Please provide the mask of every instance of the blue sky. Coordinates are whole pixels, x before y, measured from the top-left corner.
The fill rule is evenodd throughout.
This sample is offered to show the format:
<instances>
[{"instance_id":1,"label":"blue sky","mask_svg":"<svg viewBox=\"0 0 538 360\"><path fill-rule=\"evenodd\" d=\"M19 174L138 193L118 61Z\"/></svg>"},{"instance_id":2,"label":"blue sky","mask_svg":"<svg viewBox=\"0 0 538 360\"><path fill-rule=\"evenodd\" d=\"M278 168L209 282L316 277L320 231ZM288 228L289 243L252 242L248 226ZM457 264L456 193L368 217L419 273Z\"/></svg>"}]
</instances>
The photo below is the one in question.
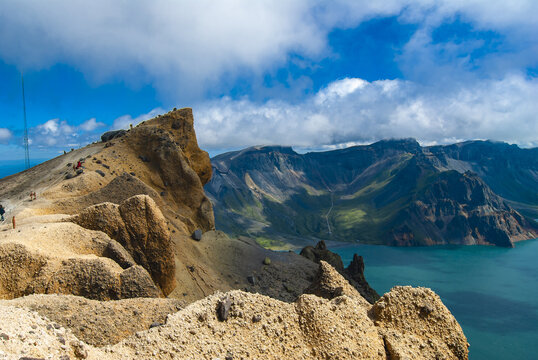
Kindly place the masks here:
<instances>
[{"instance_id":1,"label":"blue sky","mask_svg":"<svg viewBox=\"0 0 538 360\"><path fill-rule=\"evenodd\" d=\"M66 150L98 140L101 132L134 124L176 107L193 107L199 144L211 154L258 144L284 144L306 149L329 149L394 137L414 137L424 144L441 144L472 139L497 139L526 147L538 145L538 1L455 0L317 1L178 1L51 1L5 0L0 3L0 151L3 160L24 158L20 75L24 72L31 158L51 158Z\"/></svg>"}]
</instances>

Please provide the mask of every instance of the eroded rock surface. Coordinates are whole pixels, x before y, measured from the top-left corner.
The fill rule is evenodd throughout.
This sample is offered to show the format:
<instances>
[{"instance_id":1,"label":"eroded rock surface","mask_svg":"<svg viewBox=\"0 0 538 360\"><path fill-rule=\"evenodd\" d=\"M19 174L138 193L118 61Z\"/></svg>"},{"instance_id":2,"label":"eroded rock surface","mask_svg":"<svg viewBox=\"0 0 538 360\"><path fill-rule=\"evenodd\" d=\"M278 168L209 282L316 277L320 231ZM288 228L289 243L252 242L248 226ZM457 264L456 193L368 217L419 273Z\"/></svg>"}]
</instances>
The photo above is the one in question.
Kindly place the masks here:
<instances>
[{"instance_id":1,"label":"eroded rock surface","mask_svg":"<svg viewBox=\"0 0 538 360\"><path fill-rule=\"evenodd\" d=\"M4 300L34 293L48 294L53 293L78 295L101 300L119 299L127 297L161 297L161 292L155 285L148 272L143 268L135 264L130 256L116 241L111 239L105 233L86 230L75 224L67 223L49 223L45 224L27 225L21 228L3 232L0 236L0 295ZM124 268L119 263L123 264Z\"/></svg>"},{"instance_id":2,"label":"eroded rock surface","mask_svg":"<svg viewBox=\"0 0 538 360\"><path fill-rule=\"evenodd\" d=\"M95 348L80 342L76 345L86 351L88 359L106 358L113 359L151 358L155 359L232 358L297 359L430 359L468 359L467 342L460 329L453 326L454 319L430 290L407 288L396 288L372 306L354 297L343 295L330 300L311 295L303 295L294 303L286 303L262 295L235 291L214 294L190 305L176 313L169 315L165 324L139 332L112 346L104 348ZM5 333L11 340L0 342L0 351L18 355L29 348L18 339L26 339L32 327L47 340L52 337L51 348L58 351L57 355L75 355L72 346L59 347L55 342L54 327L36 315L17 308L16 313L23 321L16 329L5 322L11 314L4 314L15 308L0 305L0 333ZM219 317L218 306L224 302L229 305L226 318ZM41 344L33 348L33 356L45 356L45 348ZM71 344L77 344L70 330L63 330ZM417 310L426 305L430 306L429 314L425 317ZM398 320L391 320L391 315L398 316Z\"/></svg>"},{"instance_id":3,"label":"eroded rock surface","mask_svg":"<svg viewBox=\"0 0 538 360\"><path fill-rule=\"evenodd\" d=\"M136 195L126 200L119 205L108 203L99 204L86 209L71 220L87 229L102 231L120 243L129 253L136 263L144 267L151 275L156 284L160 286L164 294L168 295L175 287L175 269L174 252L165 218L153 200L148 195Z\"/></svg>"},{"instance_id":4,"label":"eroded rock surface","mask_svg":"<svg viewBox=\"0 0 538 360\"><path fill-rule=\"evenodd\" d=\"M9 300L0 301L0 307L7 306L12 306L29 309L66 328L71 330L76 337L88 344L96 346L112 345L140 331L148 330L152 324L157 323L162 324L166 323L167 315L175 313L184 307L184 303L176 299L148 298L125 299L114 301L98 301L70 295L31 295L25 297Z\"/></svg>"},{"instance_id":5,"label":"eroded rock surface","mask_svg":"<svg viewBox=\"0 0 538 360\"><path fill-rule=\"evenodd\" d=\"M468 342L460 326L450 312L444 305L440 299L432 290L425 288L415 288L408 286L397 286L383 296L372 306L370 313L372 318L380 329L385 339L391 358L413 358L419 356L424 356L429 358L450 359L460 359L468 357Z\"/></svg>"},{"instance_id":6,"label":"eroded rock surface","mask_svg":"<svg viewBox=\"0 0 538 360\"><path fill-rule=\"evenodd\" d=\"M329 300L339 296L346 295L350 297L357 298L363 305L368 306L369 304L352 285L329 264L324 261L320 261L319 269L313 282L304 292L308 294L314 294L318 296Z\"/></svg>"}]
</instances>

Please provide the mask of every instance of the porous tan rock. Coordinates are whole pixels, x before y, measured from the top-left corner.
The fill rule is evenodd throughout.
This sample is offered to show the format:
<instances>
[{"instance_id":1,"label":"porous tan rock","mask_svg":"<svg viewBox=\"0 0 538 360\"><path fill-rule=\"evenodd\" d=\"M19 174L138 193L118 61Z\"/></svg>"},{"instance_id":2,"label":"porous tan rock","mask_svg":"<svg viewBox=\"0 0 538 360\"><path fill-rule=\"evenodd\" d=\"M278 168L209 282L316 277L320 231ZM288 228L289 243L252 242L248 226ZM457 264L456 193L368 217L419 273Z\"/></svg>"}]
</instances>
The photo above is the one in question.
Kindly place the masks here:
<instances>
[{"instance_id":1,"label":"porous tan rock","mask_svg":"<svg viewBox=\"0 0 538 360\"><path fill-rule=\"evenodd\" d=\"M162 184L167 201L179 212L186 221L190 233L197 228L207 231L214 229L214 218L212 206L202 187L211 178L211 167L208 154L199 149L197 144L193 126L192 109L182 109L145 122L131 130L125 138L126 145L147 162L147 166L151 172L148 176L151 182Z\"/></svg>"},{"instance_id":2,"label":"porous tan rock","mask_svg":"<svg viewBox=\"0 0 538 360\"><path fill-rule=\"evenodd\" d=\"M344 295L329 300L312 295L303 295L294 303L286 303L262 295L235 291L214 294L196 302L175 313L168 315L166 323L132 335L112 346L97 348L78 343L86 353L88 359L131 359L135 358L170 359L214 359L218 358L299 359L467 359L466 340L451 323L451 315L442 311L435 302L435 297L421 289L396 289L386 295L369 311L358 299ZM16 330L11 326L8 338L24 339L33 327L38 334L47 335L46 330L55 328L51 323L17 309L17 314L22 314L23 322ZM6 319L11 319L9 312L13 308L3 303L13 303L34 308L44 314L49 311L42 303L36 307L31 298L0 303L0 330ZM16 339L16 347L0 341L0 350L14 358L21 355L25 345ZM418 321L411 310L432 302L433 311L425 319ZM98 312L106 311L110 306L130 312L132 308L107 303L88 307ZM464 347L461 352L454 352L453 340L461 342ZM66 345L57 355L71 355L73 350ZM219 304L227 304L227 316L218 313ZM67 314L74 308L65 305ZM121 331L122 325L113 325ZM25 321L29 317L33 317L34 321ZM103 320L114 324L116 320ZM402 324L410 319L410 325ZM101 314L94 319L102 319Z\"/></svg>"},{"instance_id":3,"label":"porous tan rock","mask_svg":"<svg viewBox=\"0 0 538 360\"><path fill-rule=\"evenodd\" d=\"M124 172L120 175L115 177L109 182L98 189L81 196L74 197L70 196L63 196L56 201L52 207L43 211L58 212L66 214L77 214L88 207L106 202L119 204L131 197L137 195L148 195L155 201L162 205L163 203L158 194L155 190L133 175Z\"/></svg>"},{"instance_id":4,"label":"porous tan rock","mask_svg":"<svg viewBox=\"0 0 538 360\"><path fill-rule=\"evenodd\" d=\"M383 342L361 304L354 299L344 296L331 301L311 295L304 295L294 304L285 303L262 295L232 291L226 294L218 293L192 304L183 310L169 317L167 324L157 329L153 329L122 341L111 349L111 356L123 356L127 359L131 356L163 358L174 357L186 359L193 358L225 359L228 355L234 358L281 359L317 359L322 358L345 359L385 359L385 351ZM217 315L217 304L227 297L231 304L227 320L221 321ZM158 344L156 349L152 344Z\"/></svg>"},{"instance_id":5,"label":"porous tan rock","mask_svg":"<svg viewBox=\"0 0 538 360\"><path fill-rule=\"evenodd\" d=\"M159 285L166 296L175 288L175 269L174 252L166 222L164 217L154 201L148 195L135 195L118 205L109 203L98 204L85 209L79 215L75 216L70 220L88 229L100 230L119 242L133 258L136 263L144 267L151 275L155 283Z\"/></svg>"},{"instance_id":6,"label":"porous tan rock","mask_svg":"<svg viewBox=\"0 0 538 360\"><path fill-rule=\"evenodd\" d=\"M29 309L71 331L79 339L90 345L99 346L112 345L140 331L148 330L152 324L165 324L168 315L175 313L184 307L184 303L176 299L150 298L137 298L112 301L99 301L71 295L47 295L37 294L10 300L0 300L0 307L7 306L12 306Z\"/></svg>"},{"instance_id":7,"label":"porous tan rock","mask_svg":"<svg viewBox=\"0 0 538 360\"><path fill-rule=\"evenodd\" d=\"M182 108L144 122L141 126L157 126L166 130L172 134L173 138L188 160L192 168L198 174L203 186L211 179L212 171L211 163L208 153L199 148L194 128L194 120L193 113L191 108Z\"/></svg>"},{"instance_id":8,"label":"porous tan rock","mask_svg":"<svg viewBox=\"0 0 538 360\"><path fill-rule=\"evenodd\" d=\"M376 324L381 330L392 358L413 358L413 356L427 356L427 354L436 354L433 358L468 359L468 342L460 326L450 312L444 305L439 297L432 290L425 288L415 288L408 286L396 286L388 293L384 294L371 308L370 313Z\"/></svg>"},{"instance_id":9,"label":"porous tan rock","mask_svg":"<svg viewBox=\"0 0 538 360\"><path fill-rule=\"evenodd\" d=\"M303 332L308 345L312 347L312 354L315 358L326 359L385 359L385 352L383 340L367 314L367 309L359 298L346 296L336 297L330 301L313 295L302 295L296 303L296 310L299 315L299 325Z\"/></svg>"},{"instance_id":10,"label":"porous tan rock","mask_svg":"<svg viewBox=\"0 0 538 360\"><path fill-rule=\"evenodd\" d=\"M0 236L0 296L5 299L17 297L33 293L50 293L73 294L101 300L118 299L125 297L159 297L162 293L153 282L148 272L140 266L130 266L133 261L129 254L116 242L101 232L86 230L75 224L69 223L48 223L46 224L26 225L20 228L3 232ZM124 264L125 269L117 263Z\"/></svg>"},{"instance_id":11,"label":"porous tan rock","mask_svg":"<svg viewBox=\"0 0 538 360\"><path fill-rule=\"evenodd\" d=\"M5 359L65 359L66 355L68 359L85 359L91 351L93 356L98 356L99 350L93 348L80 341L73 335L71 331L51 322L38 314L29 310L10 306L0 306L0 337L2 338L0 342L0 358Z\"/></svg>"},{"instance_id":12,"label":"porous tan rock","mask_svg":"<svg viewBox=\"0 0 538 360\"><path fill-rule=\"evenodd\" d=\"M369 307L370 305L354 287L328 263L322 260L319 262L319 268L311 285L303 291L307 294L313 294L328 299L332 299L342 295L346 295L357 299L362 304Z\"/></svg>"}]
</instances>

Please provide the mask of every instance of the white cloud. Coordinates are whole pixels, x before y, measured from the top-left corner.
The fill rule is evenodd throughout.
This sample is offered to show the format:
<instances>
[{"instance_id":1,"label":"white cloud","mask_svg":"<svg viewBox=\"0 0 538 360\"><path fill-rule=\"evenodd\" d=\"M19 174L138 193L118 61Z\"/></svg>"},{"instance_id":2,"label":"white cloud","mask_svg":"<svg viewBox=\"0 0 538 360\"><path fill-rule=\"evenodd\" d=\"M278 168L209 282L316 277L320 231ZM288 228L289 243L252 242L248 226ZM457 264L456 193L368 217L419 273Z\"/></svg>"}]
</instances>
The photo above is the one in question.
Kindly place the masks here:
<instances>
[{"instance_id":1,"label":"white cloud","mask_svg":"<svg viewBox=\"0 0 538 360\"><path fill-rule=\"evenodd\" d=\"M97 122L95 118L90 118L79 126L79 128L85 131L93 131L100 127L102 127L106 125L102 122Z\"/></svg>"},{"instance_id":2,"label":"white cloud","mask_svg":"<svg viewBox=\"0 0 538 360\"><path fill-rule=\"evenodd\" d=\"M0 144L5 144L10 140L12 136L12 132L8 129L4 128L0 128Z\"/></svg>"},{"instance_id":3,"label":"white cloud","mask_svg":"<svg viewBox=\"0 0 538 360\"><path fill-rule=\"evenodd\" d=\"M56 118L48 120L44 123L29 129L29 142L32 146L36 146L40 148L51 147L56 147L63 148L64 146L71 147L77 147L85 145L98 139L100 135L95 131L106 124L99 122L93 117L78 125L72 125L67 121Z\"/></svg>"},{"instance_id":4,"label":"white cloud","mask_svg":"<svg viewBox=\"0 0 538 360\"><path fill-rule=\"evenodd\" d=\"M160 114L167 112L161 108L156 108L145 114L142 114L134 118L129 114L121 116L115 119L112 126L112 129L128 129L131 125L135 126L141 122L155 117Z\"/></svg>"},{"instance_id":5,"label":"white cloud","mask_svg":"<svg viewBox=\"0 0 538 360\"><path fill-rule=\"evenodd\" d=\"M538 102L538 80L515 74L499 80L487 80L447 93L440 92L436 89L407 81L389 80L369 82L359 79L343 79L330 84L316 94L300 103L274 101L258 104L245 100L235 101L227 98L200 104L195 113L195 124L199 141L202 147L210 150L243 147L261 144L279 144L310 148L319 148L341 144L362 143L387 138L414 137L422 143L449 143L462 139L472 139L485 138L519 144L523 146L538 146ZM344 91L345 96L325 96L332 89L350 89L348 84L361 83L351 91Z\"/></svg>"},{"instance_id":6,"label":"white cloud","mask_svg":"<svg viewBox=\"0 0 538 360\"><path fill-rule=\"evenodd\" d=\"M531 0L506 1L494 0L440 0L398 0L376 1L340 0L332 1L287 0L263 1L239 0L217 1L182 1L158 0L145 2L96 0L89 2L65 0L46 2L35 0L5 0L0 3L0 56L7 64L15 64L22 69L43 69L59 62L78 68L90 79L98 83L118 78L133 84L150 83L160 91L161 95L190 100L196 99L219 83L224 75L229 80L246 73L257 74L285 63L292 52L312 60L329 55L327 36L333 29L352 27L367 19L378 16L399 16L400 20L419 24L418 38L424 29L425 43L415 37L401 59L411 67L427 60L412 61L419 52L411 46L429 47L431 40L429 36L432 28L449 19L459 15L478 29L489 29L503 32L507 41L514 39L524 40L524 48L518 49L518 65L522 66L536 58L538 23L538 2ZM454 44L461 50L462 44Z\"/></svg>"},{"instance_id":7,"label":"white cloud","mask_svg":"<svg viewBox=\"0 0 538 360\"><path fill-rule=\"evenodd\" d=\"M346 78L339 81L332 82L324 89L318 92L316 98L316 103L321 104L327 101L334 101L335 99L342 98L356 91L357 89L361 89L367 86L368 82L364 80L357 78Z\"/></svg>"}]
</instances>

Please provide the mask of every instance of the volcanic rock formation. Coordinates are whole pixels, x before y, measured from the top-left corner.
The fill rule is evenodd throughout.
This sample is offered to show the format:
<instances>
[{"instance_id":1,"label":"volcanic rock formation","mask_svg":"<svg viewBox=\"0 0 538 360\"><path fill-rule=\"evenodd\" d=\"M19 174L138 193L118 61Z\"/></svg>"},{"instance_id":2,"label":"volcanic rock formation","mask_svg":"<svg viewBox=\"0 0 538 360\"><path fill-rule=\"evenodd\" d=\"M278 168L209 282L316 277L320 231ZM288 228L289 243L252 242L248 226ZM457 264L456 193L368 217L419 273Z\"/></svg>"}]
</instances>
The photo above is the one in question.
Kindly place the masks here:
<instances>
[{"instance_id":1,"label":"volcanic rock formation","mask_svg":"<svg viewBox=\"0 0 538 360\"><path fill-rule=\"evenodd\" d=\"M93 230L100 230L119 242L129 253L136 263L144 267L150 274L157 285L162 289L164 294L168 295L175 287L175 267L174 252L165 218L153 200L148 195L136 195L126 200L119 205L111 203L105 203L92 206L84 210L81 214L75 216L70 220L85 228Z\"/></svg>"},{"instance_id":2,"label":"volcanic rock formation","mask_svg":"<svg viewBox=\"0 0 538 360\"><path fill-rule=\"evenodd\" d=\"M45 319L30 311L0 304L0 334L5 340L0 343L0 352L36 357L41 357L53 354L58 358L63 355L78 358L96 359L101 358L113 359L146 358L164 359L217 358L315 359L324 358L353 359L393 359L401 358L424 359L468 359L468 343L461 329L448 310L431 290L422 288L396 287L372 306L350 287L338 296L329 299L307 294L300 296L295 303L286 303L262 295L235 291L215 294L194 303L167 318L166 323L128 337L113 346L97 348L80 341L74 336L72 330L54 326ZM329 265L322 262L327 271L322 283L312 287L345 285L345 280ZM227 316L223 318L217 310L222 303L227 303Z\"/></svg>"},{"instance_id":3,"label":"volcanic rock formation","mask_svg":"<svg viewBox=\"0 0 538 360\"><path fill-rule=\"evenodd\" d=\"M288 148L275 146L255 147L219 155L212 159L214 176L205 188L214 205L217 226L226 233L261 237L288 239L292 242L320 239L400 246L417 246L443 244L489 244L511 247L514 242L538 237L538 225L531 217L538 218L537 174L538 170L537 149L523 149L505 144L488 142L471 142L442 147L422 147L413 139L381 141L367 146L357 146L340 150L299 154ZM529 215L527 220L521 213ZM491 188L504 197L498 196Z\"/></svg>"},{"instance_id":4,"label":"volcanic rock formation","mask_svg":"<svg viewBox=\"0 0 538 360\"><path fill-rule=\"evenodd\" d=\"M157 288L146 270L134 262L130 256L117 242L101 232L86 230L77 225L68 223L49 223L24 226L19 230L15 229L6 231L0 234L0 297L9 299L35 293L54 294L70 294L84 296L92 299L107 300L131 297L161 297L161 291ZM118 263L125 264L123 269Z\"/></svg>"},{"instance_id":5,"label":"volcanic rock formation","mask_svg":"<svg viewBox=\"0 0 538 360\"><path fill-rule=\"evenodd\" d=\"M377 293L367 282L364 275L364 262L362 257L355 254L352 261L348 267L344 269L341 256L329 250L322 239L315 247L309 246L302 249L300 255L307 258L316 263L323 264L329 264L335 269L347 280L346 284L349 282L361 295L365 299L372 304L379 299L379 295ZM328 271L327 266L321 265L315 277L319 279L327 276L323 274ZM304 292L319 294L319 291L323 292L324 290L309 288Z\"/></svg>"}]
</instances>

